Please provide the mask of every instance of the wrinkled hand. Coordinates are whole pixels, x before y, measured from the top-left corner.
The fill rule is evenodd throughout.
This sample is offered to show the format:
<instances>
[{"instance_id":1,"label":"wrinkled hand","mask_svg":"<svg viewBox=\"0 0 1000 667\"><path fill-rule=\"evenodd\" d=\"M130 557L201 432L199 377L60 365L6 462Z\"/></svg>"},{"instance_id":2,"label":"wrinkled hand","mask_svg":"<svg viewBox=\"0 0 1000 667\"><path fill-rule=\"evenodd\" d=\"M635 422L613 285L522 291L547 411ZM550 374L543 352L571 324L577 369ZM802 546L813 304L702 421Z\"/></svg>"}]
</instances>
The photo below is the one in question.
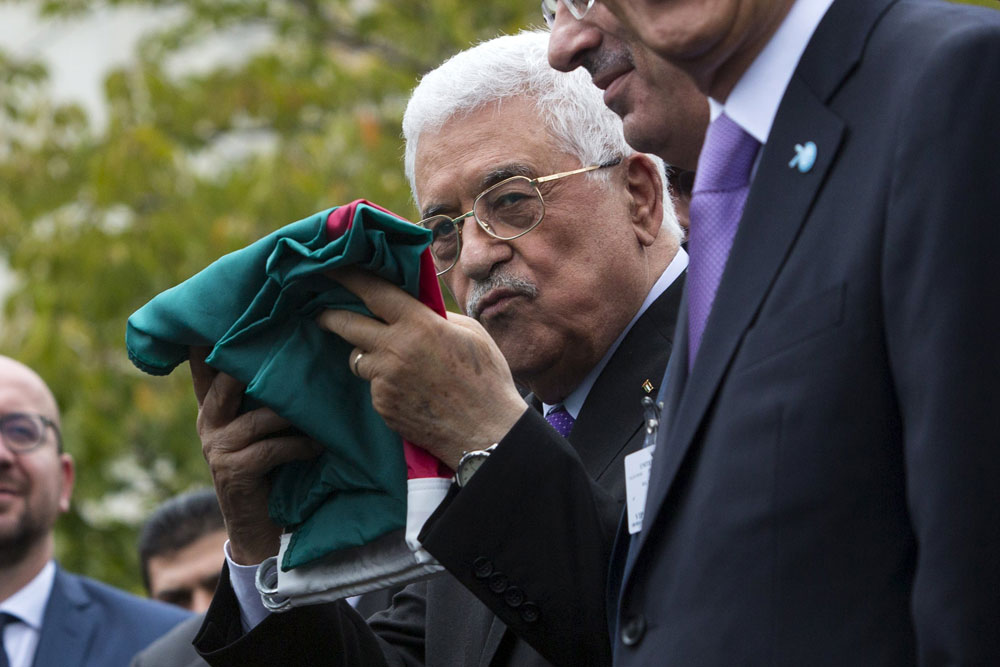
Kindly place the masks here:
<instances>
[{"instance_id":1,"label":"wrinkled hand","mask_svg":"<svg viewBox=\"0 0 1000 667\"><path fill-rule=\"evenodd\" d=\"M217 371L206 364L207 349L191 350L190 367L199 409L197 427L205 458L209 465L230 541L230 552L235 562L242 565L254 565L278 553L281 527L270 520L267 510L267 501L270 488L266 473L281 463L314 457L322 451L321 446L304 436L278 434L290 424L268 407L238 414L245 387L233 377Z\"/></svg>"},{"instance_id":2,"label":"wrinkled hand","mask_svg":"<svg viewBox=\"0 0 1000 667\"><path fill-rule=\"evenodd\" d=\"M347 361L353 373L371 382L372 405L391 428L404 438L422 447L454 469L464 451L485 448L503 438L528 407L516 389L507 362L490 336L474 319L451 313L444 319L399 288L380 278L356 269L341 269L328 274L359 297L379 319L344 310L326 310L318 318L320 325L356 346Z\"/></svg>"}]
</instances>

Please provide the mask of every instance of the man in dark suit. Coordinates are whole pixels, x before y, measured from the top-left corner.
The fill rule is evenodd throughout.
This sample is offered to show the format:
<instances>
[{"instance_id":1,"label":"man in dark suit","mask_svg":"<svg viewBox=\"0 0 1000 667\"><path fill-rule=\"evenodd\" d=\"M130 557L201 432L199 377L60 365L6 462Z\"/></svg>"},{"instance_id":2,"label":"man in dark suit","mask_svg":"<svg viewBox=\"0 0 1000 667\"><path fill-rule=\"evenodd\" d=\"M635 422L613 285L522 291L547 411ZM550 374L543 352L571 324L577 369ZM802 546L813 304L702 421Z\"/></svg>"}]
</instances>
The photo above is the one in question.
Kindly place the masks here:
<instances>
[{"instance_id":1,"label":"man in dark suit","mask_svg":"<svg viewBox=\"0 0 1000 667\"><path fill-rule=\"evenodd\" d=\"M155 509L145 522L139 536L138 548L144 584L150 597L179 606L196 613L134 657L130 667L203 667L206 663L196 652L192 644L216 588L223 559L223 545L226 538L225 525L214 491L210 489L200 489L172 497Z\"/></svg>"},{"instance_id":2,"label":"man in dark suit","mask_svg":"<svg viewBox=\"0 0 1000 667\"><path fill-rule=\"evenodd\" d=\"M349 360L353 371L371 382L373 402L393 428L412 442L433 443L433 453L458 471L459 483L424 528L421 543L450 573L408 587L395 597L393 607L364 623L342 602L269 615L252 629L252 600L237 596L239 564L254 564L277 550L274 534L260 541L262 506L248 507L248 493L283 453L265 437L284 424L266 411L237 416L240 385L191 360L200 407L200 430L230 530L231 562L196 644L212 664L364 664L491 665L600 664L611 660L604 611L604 571L625 492L623 458L644 441L642 398L657 392L671 344L686 255L678 249L679 229L665 196L660 163L627 147L618 119L607 110L585 74L561 75L547 68L545 32L503 37L466 51L422 79L404 117L408 172L421 213L436 236L433 252L444 282L469 315L440 318L395 288L360 274L341 274L343 283L357 292L383 321L331 311L321 322L359 347ZM605 536L602 553L580 553L573 534L583 525ZM567 440L542 415L547 406L563 430L576 418ZM512 380L532 390L525 404ZM562 471L579 467L586 474L567 480ZM596 627L597 633L576 637L577 627ZM240 489L240 502L229 502L230 488ZM512 239L511 224L524 234Z\"/></svg>"},{"instance_id":3,"label":"man in dark suit","mask_svg":"<svg viewBox=\"0 0 1000 667\"><path fill-rule=\"evenodd\" d=\"M145 522L138 541L138 547L144 583L150 596L177 605L195 613L134 657L130 667L204 667L207 663L198 655L192 643L205 619L205 615L218 584L220 570L224 559L225 525L214 489L199 489L170 498L156 509ZM398 588L372 592L350 601L358 613L366 617L390 606L391 596Z\"/></svg>"},{"instance_id":4,"label":"man in dark suit","mask_svg":"<svg viewBox=\"0 0 1000 667\"><path fill-rule=\"evenodd\" d=\"M995 122L1000 90L1000 13L929 0L745 0L605 1L648 47L686 70L713 101L713 118L698 165L691 216L691 271L666 393L666 423L654 454L645 514L639 534L620 540L615 653L619 665L1000 664L1000 413L995 406L1000 384L1000 276L992 256L1000 241L1000 126ZM702 251L725 240L718 285L694 296L697 272L712 268ZM713 189L710 175L739 163L745 171ZM720 220L733 214L735 234L728 242ZM717 193L731 205L697 209Z\"/></svg>"},{"instance_id":5,"label":"man in dark suit","mask_svg":"<svg viewBox=\"0 0 1000 667\"><path fill-rule=\"evenodd\" d=\"M159 602L142 599L93 580L65 572L53 560L53 526L60 513L68 511L75 472L72 458L62 450L57 403L43 380L28 367L8 357L0 356L0 652L0 664L16 667L125 667L134 654L189 615L183 610Z\"/></svg>"}]
</instances>

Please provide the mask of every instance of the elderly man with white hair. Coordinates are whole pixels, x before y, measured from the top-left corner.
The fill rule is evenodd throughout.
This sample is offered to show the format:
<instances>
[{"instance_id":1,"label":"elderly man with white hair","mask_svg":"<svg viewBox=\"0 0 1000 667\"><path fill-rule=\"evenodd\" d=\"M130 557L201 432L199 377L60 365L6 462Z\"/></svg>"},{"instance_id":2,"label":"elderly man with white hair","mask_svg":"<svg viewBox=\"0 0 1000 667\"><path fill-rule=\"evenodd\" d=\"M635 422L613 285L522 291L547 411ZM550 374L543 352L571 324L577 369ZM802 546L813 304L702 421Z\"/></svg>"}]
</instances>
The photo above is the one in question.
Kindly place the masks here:
<instances>
[{"instance_id":1,"label":"elderly man with white hair","mask_svg":"<svg viewBox=\"0 0 1000 667\"><path fill-rule=\"evenodd\" d=\"M379 318L328 310L320 323L356 346L349 360L353 372L371 383L373 406L404 439L421 444L456 471L456 484L420 534L422 543L449 573L406 587L389 608L365 622L343 601L267 614L245 581L247 568L274 554L274 542L253 537L266 508L250 503L223 507L230 533L229 568L195 645L212 664L573 665L610 663L604 592L608 556L625 497L624 458L644 444L643 397L655 397L670 351L686 263L661 161L630 149L619 122L584 72L560 73L548 67L546 32L529 32L493 39L459 54L425 77L413 93L404 118L406 169L424 226L433 231L431 250L440 277L467 314L441 318L398 289L370 275L346 272L339 277ZM257 490L283 454L268 441L275 422L225 412L242 386L194 361L192 367L202 404L201 435L216 484ZM576 538L583 533L594 548L580 552ZM532 393L523 399L514 381Z\"/></svg>"}]
</instances>

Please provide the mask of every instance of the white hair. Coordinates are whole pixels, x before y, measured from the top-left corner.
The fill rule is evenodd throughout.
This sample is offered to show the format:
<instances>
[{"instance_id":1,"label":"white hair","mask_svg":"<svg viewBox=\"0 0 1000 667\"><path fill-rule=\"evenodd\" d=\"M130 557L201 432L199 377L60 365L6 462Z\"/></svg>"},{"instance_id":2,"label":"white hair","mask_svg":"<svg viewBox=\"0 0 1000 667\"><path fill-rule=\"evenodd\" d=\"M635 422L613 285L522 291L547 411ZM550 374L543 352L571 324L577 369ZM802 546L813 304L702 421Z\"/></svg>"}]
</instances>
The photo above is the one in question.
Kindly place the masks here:
<instances>
[{"instance_id":1,"label":"white hair","mask_svg":"<svg viewBox=\"0 0 1000 667\"><path fill-rule=\"evenodd\" d=\"M625 141L621 120L604 105L601 92L594 86L583 67L566 74L551 68L547 60L548 30L526 30L514 35L499 36L458 53L424 76L413 92L404 114L402 126L405 143L405 170L416 204L415 157L421 132L439 130L449 119L473 112L487 105L522 96L533 101L541 119L561 149L578 158L583 165L600 164L636 153ZM682 233L673 205L663 161L652 155L647 155L655 164L662 180L664 190L663 203L664 216L661 231L667 231L680 241ZM604 169L586 175L595 178L606 178Z\"/></svg>"}]
</instances>

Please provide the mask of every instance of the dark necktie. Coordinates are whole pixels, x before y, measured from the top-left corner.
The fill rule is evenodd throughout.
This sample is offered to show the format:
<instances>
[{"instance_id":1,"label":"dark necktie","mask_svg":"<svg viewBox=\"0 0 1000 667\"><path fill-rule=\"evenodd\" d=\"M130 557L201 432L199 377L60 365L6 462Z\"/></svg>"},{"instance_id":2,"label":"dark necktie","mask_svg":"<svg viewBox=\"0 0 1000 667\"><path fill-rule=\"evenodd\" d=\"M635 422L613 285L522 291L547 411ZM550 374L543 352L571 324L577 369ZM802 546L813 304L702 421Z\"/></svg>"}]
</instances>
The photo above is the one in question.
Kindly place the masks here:
<instances>
[{"instance_id":1,"label":"dark necktie","mask_svg":"<svg viewBox=\"0 0 1000 667\"><path fill-rule=\"evenodd\" d=\"M555 429L564 438L568 436L573 426L575 420L568 412L564 406L561 404L550 409L545 418Z\"/></svg>"},{"instance_id":2,"label":"dark necktie","mask_svg":"<svg viewBox=\"0 0 1000 667\"><path fill-rule=\"evenodd\" d=\"M688 273L688 324L689 342L688 369L692 368L743 210L749 188L750 174L760 143L723 113L710 124L699 160L690 205L690 232L688 246L690 258Z\"/></svg>"},{"instance_id":3,"label":"dark necktie","mask_svg":"<svg viewBox=\"0 0 1000 667\"><path fill-rule=\"evenodd\" d=\"M10 667L10 665L4 641L3 642L5 629L8 624L20 622L20 619L16 616L7 612L2 612L0 615L0 667Z\"/></svg>"}]
</instances>

